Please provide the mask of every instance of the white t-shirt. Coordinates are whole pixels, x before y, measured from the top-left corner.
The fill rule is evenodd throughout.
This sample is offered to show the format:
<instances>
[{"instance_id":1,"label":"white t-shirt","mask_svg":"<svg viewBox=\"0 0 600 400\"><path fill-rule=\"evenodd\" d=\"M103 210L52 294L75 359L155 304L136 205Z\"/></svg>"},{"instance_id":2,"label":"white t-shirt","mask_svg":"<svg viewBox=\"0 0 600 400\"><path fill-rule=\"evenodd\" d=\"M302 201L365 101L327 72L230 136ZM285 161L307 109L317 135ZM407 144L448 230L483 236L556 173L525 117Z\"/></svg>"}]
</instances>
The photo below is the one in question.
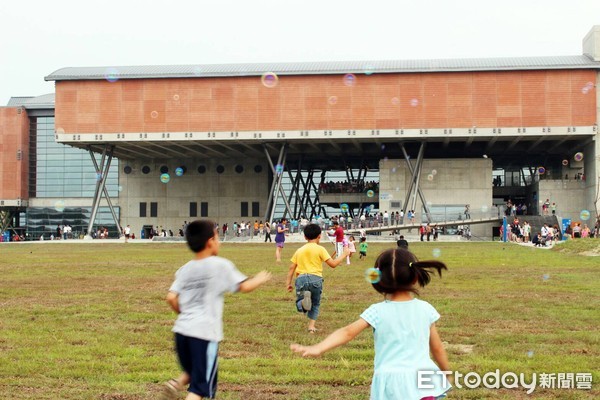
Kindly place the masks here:
<instances>
[{"instance_id":1,"label":"white t-shirt","mask_svg":"<svg viewBox=\"0 0 600 400\"><path fill-rule=\"evenodd\" d=\"M192 260L180 268L175 275L175 280L169 290L178 294L178 299L180 312L172 331L185 336L211 341L221 341L223 337L223 325L222 318L225 293L238 291L240 283L248 279L245 275L238 271L232 262L221 257L214 256L199 260Z\"/></svg>"}]
</instances>

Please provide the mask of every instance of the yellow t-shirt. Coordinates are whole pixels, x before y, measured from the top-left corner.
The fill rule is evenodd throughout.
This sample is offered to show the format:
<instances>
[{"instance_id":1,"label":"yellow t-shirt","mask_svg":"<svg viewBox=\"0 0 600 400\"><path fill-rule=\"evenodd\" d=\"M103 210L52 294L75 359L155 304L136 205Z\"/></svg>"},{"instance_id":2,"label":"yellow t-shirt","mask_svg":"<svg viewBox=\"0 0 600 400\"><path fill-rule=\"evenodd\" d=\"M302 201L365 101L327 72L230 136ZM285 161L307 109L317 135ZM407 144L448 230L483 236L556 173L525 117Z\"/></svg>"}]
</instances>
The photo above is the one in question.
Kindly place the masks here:
<instances>
[{"instance_id":1,"label":"yellow t-shirt","mask_svg":"<svg viewBox=\"0 0 600 400\"><path fill-rule=\"evenodd\" d=\"M291 259L291 262L297 265L296 272L297 275L302 274L310 274L322 277L323 268L322 263L331 257L325 248L315 243L307 243L296 251Z\"/></svg>"}]
</instances>

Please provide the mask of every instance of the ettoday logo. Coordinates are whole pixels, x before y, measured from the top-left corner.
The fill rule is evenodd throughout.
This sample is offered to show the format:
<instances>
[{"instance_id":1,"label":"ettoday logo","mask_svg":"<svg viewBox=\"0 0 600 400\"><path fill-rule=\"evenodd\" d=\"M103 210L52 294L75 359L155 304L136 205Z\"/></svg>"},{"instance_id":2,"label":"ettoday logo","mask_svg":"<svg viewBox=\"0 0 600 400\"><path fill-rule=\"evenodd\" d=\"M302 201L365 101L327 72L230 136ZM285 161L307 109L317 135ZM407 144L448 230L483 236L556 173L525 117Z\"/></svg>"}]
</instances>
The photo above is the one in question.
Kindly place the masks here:
<instances>
[{"instance_id":1,"label":"ettoday logo","mask_svg":"<svg viewBox=\"0 0 600 400\"><path fill-rule=\"evenodd\" d=\"M433 381L436 376L453 377L454 386L459 389L465 387L471 389L483 387L490 389L512 389L525 388L527 394L531 394L537 387L548 389L571 389L590 390L592 385L592 373L532 373L529 378L523 373L519 373L509 372L501 373L498 368L494 371L485 373L483 376L475 372L469 372L465 374L457 371L418 371L418 388L423 389L434 389ZM450 385L447 379L442 379L443 383L443 389L449 389Z\"/></svg>"}]
</instances>

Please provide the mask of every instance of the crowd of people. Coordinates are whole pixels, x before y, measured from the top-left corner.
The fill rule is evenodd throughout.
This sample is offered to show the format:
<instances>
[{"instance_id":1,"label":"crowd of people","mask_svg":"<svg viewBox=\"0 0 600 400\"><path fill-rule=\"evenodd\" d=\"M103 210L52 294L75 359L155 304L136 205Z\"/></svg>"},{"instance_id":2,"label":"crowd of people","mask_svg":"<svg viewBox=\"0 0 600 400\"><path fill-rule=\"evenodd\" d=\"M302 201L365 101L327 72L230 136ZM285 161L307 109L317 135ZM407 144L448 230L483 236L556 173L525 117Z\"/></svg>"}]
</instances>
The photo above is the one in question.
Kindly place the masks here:
<instances>
[{"instance_id":1,"label":"crowd of people","mask_svg":"<svg viewBox=\"0 0 600 400\"><path fill-rule=\"evenodd\" d=\"M335 182L331 181L327 182L323 182L319 184L319 193L363 193L367 192L371 190L376 193L379 192L379 182L375 181L353 180L349 181L345 181Z\"/></svg>"}]
</instances>

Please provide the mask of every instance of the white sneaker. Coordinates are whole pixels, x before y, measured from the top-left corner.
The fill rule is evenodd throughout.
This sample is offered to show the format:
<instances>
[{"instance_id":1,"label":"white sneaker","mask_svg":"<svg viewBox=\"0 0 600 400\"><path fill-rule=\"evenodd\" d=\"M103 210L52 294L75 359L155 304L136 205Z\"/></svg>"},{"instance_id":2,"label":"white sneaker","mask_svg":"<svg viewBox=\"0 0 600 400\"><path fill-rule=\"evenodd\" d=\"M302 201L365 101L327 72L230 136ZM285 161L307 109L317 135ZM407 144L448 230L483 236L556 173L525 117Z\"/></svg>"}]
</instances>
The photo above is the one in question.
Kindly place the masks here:
<instances>
[{"instance_id":1,"label":"white sneaker","mask_svg":"<svg viewBox=\"0 0 600 400\"><path fill-rule=\"evenodd\" d=\"M306 311L310 311L312 307L312 301L311 297L312 295L310 291L304 291L303 294L303 298L301 302L302 308Z\"/></svg>"}]
</instances>

